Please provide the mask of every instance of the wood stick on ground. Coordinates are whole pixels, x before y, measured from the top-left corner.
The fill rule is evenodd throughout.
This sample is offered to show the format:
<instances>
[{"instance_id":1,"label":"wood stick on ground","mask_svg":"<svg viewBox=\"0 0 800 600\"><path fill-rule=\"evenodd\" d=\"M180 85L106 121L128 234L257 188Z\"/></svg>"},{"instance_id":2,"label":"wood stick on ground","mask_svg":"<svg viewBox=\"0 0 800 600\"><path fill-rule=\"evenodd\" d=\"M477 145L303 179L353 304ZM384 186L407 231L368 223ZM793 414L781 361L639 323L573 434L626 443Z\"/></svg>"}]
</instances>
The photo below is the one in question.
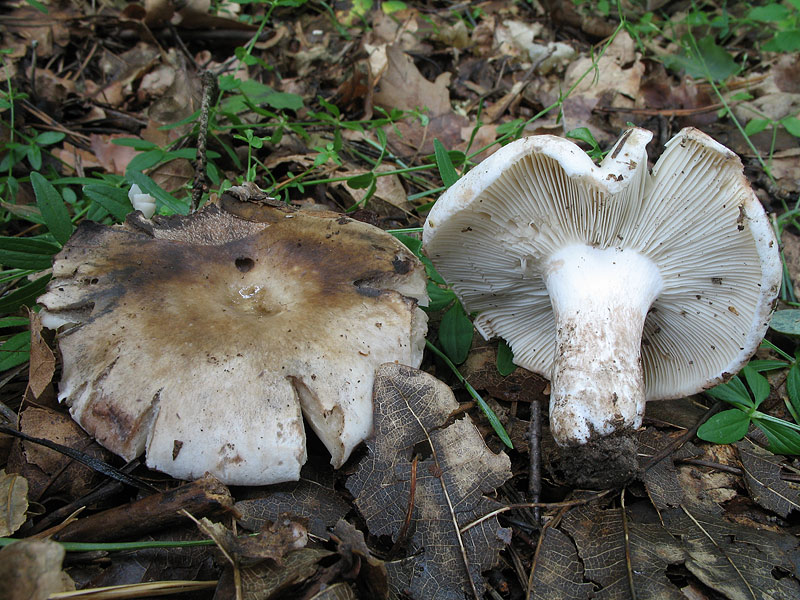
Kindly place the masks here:
<instances>
[{"instance_id":1,"label":"wood stick on ground","mask_svg":"<svg viewBox=\"0 0 800 600\"><path fill-rule=\"evenodd\" d=\"M52 537L58 541L109 541L123 539L134 540L150 532L160 530L189 520L179 512L183 509L198 517L222 513L232 510L233 500L227 487L211 476L200 479L169 491L153 494L135 502L107 510L73 522Z\"/></svg>"},{"instance_id":2,"label":"wood stick on ground","mask_svg":"<svg viewBox=\"0 0 800 600\"><path fill-rule=\"evenodd\" d=\"M542 486L541 479L541 411L540 400L532 400L530 407L531 413L529 429L529 449L530 461L528 491L529 498L532 503L538 503L540 499ZM541 523L541 509L538 507L534 507L534 517L537 523Z\"/></svg>"}]
</instances>

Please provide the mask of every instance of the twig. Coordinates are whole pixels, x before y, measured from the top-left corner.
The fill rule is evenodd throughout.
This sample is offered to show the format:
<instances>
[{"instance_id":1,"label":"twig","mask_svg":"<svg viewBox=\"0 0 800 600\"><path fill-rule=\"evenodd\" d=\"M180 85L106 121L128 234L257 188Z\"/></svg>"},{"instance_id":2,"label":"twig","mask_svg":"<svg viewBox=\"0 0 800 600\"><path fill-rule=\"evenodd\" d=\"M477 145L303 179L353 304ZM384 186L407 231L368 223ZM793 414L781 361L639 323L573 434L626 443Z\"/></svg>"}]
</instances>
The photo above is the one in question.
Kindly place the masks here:
<instances>
[{"instance_id":1,"label":"twig","mask_svg":"<svg viewBox=\"0 0 800 600\"><path fill-rule=\"evenodd\" d=\"M723 405L722 401L717 401L698 421L694 426L678 438L669 444L658 453L650 458L641 469L641 472L645 472L689 441L694 438L700 426L721 409Z\"/></svg>"},{"instance_id":2,"label":"twig","mask_svg":"<svg viewBox=\"0 0 800 600\"><path fill-rule=\"evenodd\" d=\"M541 475L541 408L539 399L535 399L530 403L531 417L529 428L529 457L530 463L529 472L528 491L531 502L538 503L540 499L542 486ZM537 523L541 524L541 507L535 506L533 510L534 518Z\"/></svg>"},{"instance_id":3,"label":"twig","mask_svg":"<svg viewBox=\"0 0 800 600\"><path fill-rule=\"evenodd\" d=\"M207 158L207 136L211 97L215 94L217 86L216 75L210 71L205 71L202 76L203 86L203 94L200 112L200 120L197 145L197 157L195 167L195 175L193 185L191 203L191 212L196 211L202 198L203 193L207 188L207 178L206 174Z\"/></svg>"}]
</instances>

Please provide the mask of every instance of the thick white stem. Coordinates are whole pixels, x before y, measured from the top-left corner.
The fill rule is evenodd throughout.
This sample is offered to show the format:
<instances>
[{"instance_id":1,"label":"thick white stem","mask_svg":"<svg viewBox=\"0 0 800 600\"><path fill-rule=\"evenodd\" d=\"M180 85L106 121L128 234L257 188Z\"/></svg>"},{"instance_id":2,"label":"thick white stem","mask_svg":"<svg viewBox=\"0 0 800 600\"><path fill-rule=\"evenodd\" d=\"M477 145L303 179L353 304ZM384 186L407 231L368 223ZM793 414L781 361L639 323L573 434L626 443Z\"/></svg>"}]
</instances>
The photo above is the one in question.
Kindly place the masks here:
<instances>
[{"instance_id":1,"label":"thick white stem","mask_svg":"<svg viewBox=\"0 0 800 600\"><path fill-rule=\"evenodd\" d=\"M599 249L583 244L577 244L563 249L549 258L543 275L550 295L556 323L556 353L551 380L550 419L551 429L556 442L563 446L581 445L592 439L640 426L644 410L645 394L641 356L641 339L644 322L651 305L662 289L662 278L654 263L631 249Z\"/></svg>"}]
</instances>

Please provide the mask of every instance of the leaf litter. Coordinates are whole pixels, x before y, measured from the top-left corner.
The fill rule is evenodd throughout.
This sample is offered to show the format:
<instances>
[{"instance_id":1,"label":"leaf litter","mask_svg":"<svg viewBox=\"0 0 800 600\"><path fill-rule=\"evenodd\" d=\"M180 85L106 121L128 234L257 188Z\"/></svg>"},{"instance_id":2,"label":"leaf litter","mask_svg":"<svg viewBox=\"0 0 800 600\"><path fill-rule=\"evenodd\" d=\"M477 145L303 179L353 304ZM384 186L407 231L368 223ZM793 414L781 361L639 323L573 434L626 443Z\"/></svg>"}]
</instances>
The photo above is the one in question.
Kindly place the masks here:
<instances>
[{"instance_id":1,"label":"leaf litter","mask_svg":"<svg viewBox=\"0 0 800 600\"><path fill-rule=\"evenodd\" d=\"M435 139L457 159L485 157L498 135L565 132L586 126L603 148L630 121L653 130L662 140L684 125L699 126L744 157L761 200L780 213L799 191L797 134L797 51L765 55L745 51L755 33L744 31L737 47L697 30L699 55L663 33L653 34L647 20L672 17L681 36L688 32L686 14L654 2L650 15L625 2L629 27L613 36L618 21L586 3L483 3L476 7L410 3L391 13L390 3L337 3L330 13L299 2L275 2L272 20L256 39L257 25L242 22L225 4L211 15L208 4L191 2L177 12L166 2L148 2L90 17L77 7L48 8L47 16L26 2L12 2L0 30L3 38L2 80L29 97L15 99L15 129L41 141L42 150L3 148L0 157L17 156L7 173L21 182L14 201L6 194L1 204L14 218L5 235L27 235L30 223L41 232L46 221L25 178L41 159L42 171L68 178L91 178L95 199L82 214L109 224L125 204L110 204L147 151L125 144L126 139L178 152L194 150L193 121L202 93L198 68L217 69L226 88L211 143L217 180L239 181L248 164L248 146L235 136L249 126L263 142L253 157L265 166L258 183L299 207L344 210L381 227L418 227L440 183L434 171L402 172L406 167L430 164ZM422 367L453 384L451 388L430 375L393 365L384 368L375 395L376 433L340 471L332 471L320 446L310 439L310 459L297 483L232 491L237 503L221 502L205 531L237 558L235 566L212 547L111 551L100 561L77 553L65 564L61 545L23 541L1 550L0 568L21 565L16 592L36 598L74 586L62 575L62 562L79 588L181 579L213 582L218 596L382 598L476 597L611 598L679 597L786 598L799 596L797 461L768 453L756 430L734 446L714 446L685 437L710 405L703 397L650 405L638 442L643 474L623 494L583 503L579 492L563 487L557 471L544 471L542 527L528 507L495 514L496 509L526 500L529 407L547 398L547 383L519 369L505 377L495 370L494 344L468 351L463 371L504 422L516 449L505 452L471 399L431 358ZM88 506L54 530L85 532L82 541L97 542L111 518L117 539L198 540L202 533L171 517L165 520L151 504L173 497L180 484L134 463L115 465L149 481L136 492L106 481L64 456L4 433L0 433L0 464L6 465L6 534L26 539L59 508ZM3 373L3 423L114 463L56 406L53 379L60 366L34 311L30 316L30 360ZM178 203L193 177L190 161L183 155L142 169ZM304 548L291 536L252 537L256 549L246 549L238 525L255 532L282 522L307 519L309 536ZM27 292L2 297L10 315L23 318L45 285L23 279ZM798 278L796 237L789 224L783 231L789 279ZM722 99L702 74L702 58L726 84ZM9 144L8 107L0 107L0 143ZM786 392L777 384L771 407L779 417ZM404 109L377 129L362 123ZM58 185L68 205L81 185ZM119 527L121 514L135 513L136 526ZM767 158L772 180L759 168L756 153ZM550 452L545 418L542 453ZM262 126L277 114L281 127Z\"/></svg>"}]
</instances>

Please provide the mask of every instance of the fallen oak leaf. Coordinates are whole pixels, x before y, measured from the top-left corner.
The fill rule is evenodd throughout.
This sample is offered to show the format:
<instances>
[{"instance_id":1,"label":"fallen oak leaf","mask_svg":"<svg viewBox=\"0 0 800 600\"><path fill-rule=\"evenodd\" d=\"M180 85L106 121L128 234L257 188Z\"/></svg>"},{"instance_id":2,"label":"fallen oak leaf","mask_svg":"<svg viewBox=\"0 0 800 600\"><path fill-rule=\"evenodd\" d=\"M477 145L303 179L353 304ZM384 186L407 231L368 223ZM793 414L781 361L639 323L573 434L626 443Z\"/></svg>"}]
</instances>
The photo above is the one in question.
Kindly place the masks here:
<instances>
[{"instance_id":1,"label":"fallen oak leaf","mask_svg":"<svg viewBox=\"0 0 800 600\"><path fill-rule=\"evenodd\" d=\"M800 510L800 492L781 479L781 463L784 459L754 444L748 439L735 443L743 470L744 482L752 499L764 508L773 512L785 518L794 510Z\"/></svg>"},{"instance_id":2,"label":"fallen oak leaf","mask_svg":"<svg viewBox=\"0 0 800 600\"><path fill-rule=\"evenodd\" d=\"M374 390L375 434L367 443L368 454L361 461L347 485L372 535L388 535L396 542L408 529L408 558L386 564L392 590L414 598L462 600L465 592L478 599L483 586L481 571L491 568L498 561L498 553L508 541L510 531L501 527L494 516L466 529L466 525L497 508L499 504L483 496L510 478L510 459L503 453L495 454L490 451L468 416L443 427L458 405L449 387L430 375L404 365L384 364L377 370ZM410 527L405 527L412 484L415 488ZM416 467L416 480L412 481L414 447L422 448Z\"/></svg>"}]
</instances>

